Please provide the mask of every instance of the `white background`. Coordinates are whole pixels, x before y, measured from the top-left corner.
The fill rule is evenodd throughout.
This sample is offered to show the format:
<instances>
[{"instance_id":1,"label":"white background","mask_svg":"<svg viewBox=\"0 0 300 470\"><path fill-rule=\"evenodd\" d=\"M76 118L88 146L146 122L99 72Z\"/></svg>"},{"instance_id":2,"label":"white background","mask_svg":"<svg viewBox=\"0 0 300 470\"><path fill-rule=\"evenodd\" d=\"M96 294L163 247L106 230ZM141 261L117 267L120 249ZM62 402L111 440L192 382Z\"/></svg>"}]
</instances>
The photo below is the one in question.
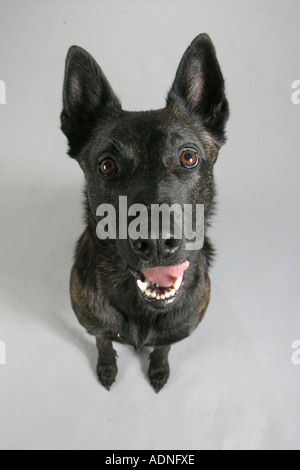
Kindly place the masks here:
<instances>
[{"instance_id":1,"label":"white background","mask_svg":"<svg viewBox=\"0 0 300 470\"><path fill-rule=\"evenodd\" d=\"M7 105L0 105L0 338L7 345L7 365L0 365L0 449L300 449L300 367L292 364L292 343L300 338L299 180L300 172L300 106L291 104L292 82L300 78L299 45L300 0L153 0L149 1L125 0L0 0L0 79L7 83ZM66 156L66 141L59 129L59 120L65 56L70 45L77 44L88 50L100 64L127 110L161 108L182 55L194 36L207 31L215 44L226 81L232 115L228 127L228 142L221 152L216 168L219 208L211 234L219 253L212 272L212 299L205 321L191 337L173 347L170 357L172 375L165 389L156 396L146 377L148 350L138 356L130 347L117 346L119 371L117 381L109 393L97 383L95 371L97 354L93 339L79 326L70 306L68 286L74 246L82 231L82 201L83 177L75 161Z\"/></svg>"}]
</instances>

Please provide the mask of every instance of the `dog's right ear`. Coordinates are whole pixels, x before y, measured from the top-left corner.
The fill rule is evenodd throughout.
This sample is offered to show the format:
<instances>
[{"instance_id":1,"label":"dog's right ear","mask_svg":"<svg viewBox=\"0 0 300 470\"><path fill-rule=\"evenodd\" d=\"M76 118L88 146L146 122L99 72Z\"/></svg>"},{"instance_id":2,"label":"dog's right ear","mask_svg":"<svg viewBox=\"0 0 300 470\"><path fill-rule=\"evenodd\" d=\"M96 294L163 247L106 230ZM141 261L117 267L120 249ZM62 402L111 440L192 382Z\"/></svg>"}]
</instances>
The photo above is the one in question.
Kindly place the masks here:
<instances>
[{"instance_id":1,"label":"dog's right ear","mask_svg":"<svg viewBox=\"0 0 300 470\"><path fill-rule=\"evenodd\" d=\"M121 111L121 105L111 88L106 78L101 69L92 57L83 49L77 46L73 46L69 49L66 61L63 94L63 110L61 114L61 129L68 139L69 145L69 156L76 157L89 137L98 119L108 114L113 114L115 115Z\"/></svg>"}]
</instances>

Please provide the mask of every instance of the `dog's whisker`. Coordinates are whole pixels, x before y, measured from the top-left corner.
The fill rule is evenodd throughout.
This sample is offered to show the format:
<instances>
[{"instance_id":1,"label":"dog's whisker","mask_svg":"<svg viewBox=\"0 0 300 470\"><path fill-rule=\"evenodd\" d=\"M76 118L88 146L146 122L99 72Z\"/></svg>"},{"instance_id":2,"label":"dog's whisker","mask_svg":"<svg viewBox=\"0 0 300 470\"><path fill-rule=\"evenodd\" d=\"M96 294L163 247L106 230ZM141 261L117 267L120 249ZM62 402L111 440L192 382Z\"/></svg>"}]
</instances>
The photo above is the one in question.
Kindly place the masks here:
<instances>
[{"instance_id":1,"label":"dog's whisker","mask_svg":"<svg viewBox=\"0 0 300 470\"><path fill-rule=\"evenodd\" d=\"M114 138L112 140L107 138L103 136L99 136L101 137L99 138L109 142L113 144L117 150L121 152L122 151L120 143Z\"/></svg>"}]
</instances>

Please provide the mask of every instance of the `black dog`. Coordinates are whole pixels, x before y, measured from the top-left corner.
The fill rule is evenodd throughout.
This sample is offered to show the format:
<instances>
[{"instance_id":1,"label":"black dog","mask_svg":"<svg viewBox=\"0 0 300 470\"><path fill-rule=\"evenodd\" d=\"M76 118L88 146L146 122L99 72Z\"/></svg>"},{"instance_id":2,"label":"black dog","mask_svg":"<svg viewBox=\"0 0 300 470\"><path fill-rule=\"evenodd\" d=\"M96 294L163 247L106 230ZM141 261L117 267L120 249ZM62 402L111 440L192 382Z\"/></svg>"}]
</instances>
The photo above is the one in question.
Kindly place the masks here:
<instances>
[{"instance_id":1,"label":"black dog","mask_svg":"<svg viewBox=\"0 0 300 470\"><path fill-rule=\"evenodd\" d=\"M80 322L90 334L95 336L99 353L97 372L101 383L109 390L117 375L116 355L111 341L133 345L137 350L145 346L155 347L150 356L149 378L157 393L166 383L170 373L168 359L171 344L188 336L197 326L205 314L210 298L209 268L213 255L213 248L205 235L204 247L195 251L186 251L185 240L176 239L170 230L169 237L129 239L99 239L96 233L98 221L97 207L104 203L119 207L119 196L127 196L129 204L139 203L149 207L153 204L181 204L204 205L206 228L212 214L215 193L213 171L219 150L225 141L225 127L229 114L223 78L212 41L205 33L195 39L182 58L164 109L145 112L127 112L122 110L120 103L99 66L87 52L76 46L71 47L66 60L61 127L69 142L69 155L78 161L85 174L87 184L86 197L86 228L77 246L75 262L71 277L71 295L73 308Z\"/></svg>"}]
</instances>

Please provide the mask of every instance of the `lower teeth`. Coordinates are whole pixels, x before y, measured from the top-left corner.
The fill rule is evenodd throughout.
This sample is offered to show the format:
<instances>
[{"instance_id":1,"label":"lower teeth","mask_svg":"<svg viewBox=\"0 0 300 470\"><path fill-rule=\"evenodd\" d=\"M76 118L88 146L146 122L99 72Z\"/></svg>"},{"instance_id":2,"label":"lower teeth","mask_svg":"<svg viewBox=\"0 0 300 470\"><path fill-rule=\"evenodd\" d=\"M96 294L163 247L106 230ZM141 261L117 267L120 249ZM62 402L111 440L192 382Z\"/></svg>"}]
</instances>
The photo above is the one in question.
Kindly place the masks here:
<instances>
[{"instance_id":1,"label":"lower teeth","mask_svg":"<svg viewBox=\"0 0 300 470\"><path fill-rule=\"evenodd\" d=\"M178 292L181 286L182 282L182 278L177 278L172 287L166 288L162 288L155 284L153 284L146 280L145 281L137 280L137 285L139 289L145 296L154 300L162 300L169 299L175 296Z\"/></svg>"},{"instance_id":2,"label":"lower teeth","mask_svg":"<svg viewBox=\"0 0 300 470\"><path fill-rule=\"evenodd\" d=\"M142 293L148 297L149 298L157 300L162 300L169 299L175 296L177 293L179 289L175 289L174 287L170 288L167 289L163 291L162 288L160 292L158 292L159 286L158 289L148 283L147 288L145 283L144 282L142 287L140 283L138 281L138 285Z\"/></svg>"}]
</instances>

